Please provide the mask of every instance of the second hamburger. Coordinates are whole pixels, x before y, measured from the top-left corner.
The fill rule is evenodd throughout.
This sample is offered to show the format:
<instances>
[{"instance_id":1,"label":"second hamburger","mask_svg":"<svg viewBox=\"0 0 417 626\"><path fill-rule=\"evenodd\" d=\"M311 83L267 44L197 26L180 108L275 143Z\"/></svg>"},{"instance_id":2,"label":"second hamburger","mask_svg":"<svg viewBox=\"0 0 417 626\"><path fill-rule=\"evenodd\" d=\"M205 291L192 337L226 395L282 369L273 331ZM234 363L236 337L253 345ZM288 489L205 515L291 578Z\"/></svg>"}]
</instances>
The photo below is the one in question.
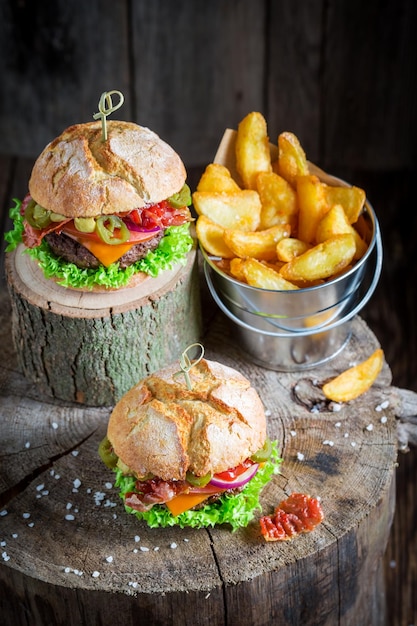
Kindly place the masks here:
<instances>
[{"instance_id":1,"label":"second hamburger","mask_svg":"<svg viewBox=\"0 0 417 626\"><path fill-rule=\"evenodd\" d=\"M267 438L265 412L259 396L248 380L236 370L214 361L203 359L193 366L189 372L191 386L187 385L177 364L172 365L144 379L123 396L111 413L106 437L100 445L100 455L103 461L116 472L116 486L120 491L126 510L153 527L173 525L199 527L228 523L235 529L247 525L260 505L260 492L278 470L280 460L275 443Z\"/></svg>"}]
</instances>

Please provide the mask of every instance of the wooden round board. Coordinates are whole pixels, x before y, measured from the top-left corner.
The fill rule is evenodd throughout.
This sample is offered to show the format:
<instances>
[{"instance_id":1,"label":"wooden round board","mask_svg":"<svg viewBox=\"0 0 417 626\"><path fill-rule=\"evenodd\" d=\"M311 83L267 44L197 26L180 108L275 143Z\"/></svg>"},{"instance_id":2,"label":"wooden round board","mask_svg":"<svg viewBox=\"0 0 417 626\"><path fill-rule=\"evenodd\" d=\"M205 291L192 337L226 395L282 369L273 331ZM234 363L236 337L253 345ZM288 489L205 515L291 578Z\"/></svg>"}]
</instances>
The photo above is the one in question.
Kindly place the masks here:
<instances>
[{"instance_id":1,"label":"wooden round board","mask_svg":"<svg viewBox=\"0 0 417 626\"><path fill-rule=\"evenodd\" d=\"M198 625L343 624L382 625L384 617L384 589L382 563L395 505L395 469L397 453L396 411L398 399L387 363L371 390L352 402L336 406L326 403L319 387L325 380L372 353L379 343L361 318L353 319L351 341L335 359L307 372L282 374L253 365L237 348L222 316L216 314L203 341L207 357L239 369L256 387L266 407L269 435L278 441L283 461L280 472L264 490L261 500L265 515L290 493L300 492L321 498L325 519L314 531L285 542L265 542L259 531L260 510L247 528L231 533L228 527L205 529L151 529L125 512L113 485L113 474L98 460L97 447L105 433L110 409L85 407L44 396L37 386L17 372L17 358L11 341L9 300L3 297L0 312L0 336L4 350L0 370L0 455L1 477L0 536L1 545L0 574L2 619L9 625L121 623L130 624Z\"/></svg>"}]
</instances>

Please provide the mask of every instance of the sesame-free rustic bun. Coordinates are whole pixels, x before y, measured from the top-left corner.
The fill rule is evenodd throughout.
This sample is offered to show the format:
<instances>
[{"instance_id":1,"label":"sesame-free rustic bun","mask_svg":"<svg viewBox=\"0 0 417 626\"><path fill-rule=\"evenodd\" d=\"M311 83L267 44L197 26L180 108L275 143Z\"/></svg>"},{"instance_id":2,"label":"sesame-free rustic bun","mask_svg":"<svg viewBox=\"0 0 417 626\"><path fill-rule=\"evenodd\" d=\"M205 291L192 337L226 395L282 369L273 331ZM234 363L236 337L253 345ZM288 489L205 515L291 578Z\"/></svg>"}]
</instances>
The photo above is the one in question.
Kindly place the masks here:
<instances>
[{"instance_id":1,"label":"sesame-free rustic bun","mask_svg":"<svg viewBox=\"0 0 417 626\"><path fill-rule=\"evenodd\" d=\"M46 146L34 164L29 184L30 194L37 203L46 209L67 217L93 217L132 210L150 203L154 205L180 191L186 179L185 167L179 155L153 131L130 122L118 121L107 121L107 141L102 141L102 122L95 122L73 125Z\"/></svg>"},{"instance_id":2,"label":"sesame-free rustic bun","mask_svg":"<svg viewBox=\"0 0 417 626\"><path fill-rule=\"evenodd\" d=\"M266 421L263 404L256 391L245 377L237 371L220 363L203 359L192 367L189 373L192 389L188 390L184 376L178 364L174 364L144 379L124 395L114 408L109 421L107 436L117 456L133 472L140 478L150 473L165 480L184 480L188 469L197 476L203 476L210 472L214 474L235 467L263 447L266 437Z\"/></svg>"}]
</instances>

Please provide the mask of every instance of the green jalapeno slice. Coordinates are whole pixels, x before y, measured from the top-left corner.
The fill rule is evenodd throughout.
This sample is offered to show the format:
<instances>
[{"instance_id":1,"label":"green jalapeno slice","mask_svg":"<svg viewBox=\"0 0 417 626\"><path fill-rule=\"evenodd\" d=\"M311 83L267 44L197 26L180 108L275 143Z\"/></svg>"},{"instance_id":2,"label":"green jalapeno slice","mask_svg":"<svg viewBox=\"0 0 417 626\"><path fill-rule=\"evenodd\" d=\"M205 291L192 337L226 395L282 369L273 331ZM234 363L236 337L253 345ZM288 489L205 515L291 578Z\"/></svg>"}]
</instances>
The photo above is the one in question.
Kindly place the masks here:
<instances>
[{"instance_id":1,"label":"green jalapeno slice","mask_svg":"<svg viewBox=\"0 0 417 626\"><path fill-rule=\"evenodd\" d=\"M203 476L197 476L191 472L187 470L186 477L186 481L190 483L191 485L195 486L202 487L206 485L211 481L212 475L210 472Z\"/></svg>"},{"instance_id":2,"label":"green jalapeno slice","mask_svg":"<svg viewBox=\"0 0 417 626\"><path fill-rule=\"evenodd\" d=\"M110 215L106 216L101 216L96 219L96 230L101 239L106 243L112 245L117 245L129 241L130 236L129 231L125 223L118 217L114 215Z\"/></svg>"},{"instance_id":3,"label":"green jalapeno slice","mask_svg":"<svg viewBox=\"0 0 417 626\"><path fill-rule=\"evenodd\" d=\"M251 460L257 463L261 463L267 461L271 454L272 450L272 446L271 442L269 438L266 438L264 446L255 453L250 457Z\"/></svg>"},{"instance_id":4,"label":"green jalapeno slice","mask_svg":"<svg viewBox=\"0 0 417 626\"><path fill-rule=\"evenodd\" d=\"M51 222L50 215L51 212L44 208L38 204L32 199L28 204L25 210L25 218L29 224L33 227L37 229L42 229L48 226Z\"/></svg>"},{"instance_id":5,"label":"green jalapeno slice","mask_svg":"<svg viewBox=\"0 0 417 626\"><path fill-rule=\"evenodd\" d=\"M177 193L168 198L169 204L174 208L180 208L185 206L189 206L191 203L191 192L189 186L186 184L184 184L181 190Z\"/></svg>"},{"instance_id":6,"label":"green jalapeno slice","mask_svg":"<svg viewBox=\"0 0 417 626\"><path fill-rule=\"evenodd\" d=\"M111 444L107 436L100 442L98 450L101 459L105 464L105 465L111 469L115 468L117 464L118 457L115 453Z\"/></svg>"},{"instance_id":7,"label":"green jalapeno slice","mask_svg":"<svg viewBox=\"0 0 417 626\"><path fill-rule=\"evenodd\" d=\"M96 227L96 221L93 217L89 218L78 217L74 218L74 224L77 230L83 233L91 233L95 231Z\"/></svg>"}]
</instances>

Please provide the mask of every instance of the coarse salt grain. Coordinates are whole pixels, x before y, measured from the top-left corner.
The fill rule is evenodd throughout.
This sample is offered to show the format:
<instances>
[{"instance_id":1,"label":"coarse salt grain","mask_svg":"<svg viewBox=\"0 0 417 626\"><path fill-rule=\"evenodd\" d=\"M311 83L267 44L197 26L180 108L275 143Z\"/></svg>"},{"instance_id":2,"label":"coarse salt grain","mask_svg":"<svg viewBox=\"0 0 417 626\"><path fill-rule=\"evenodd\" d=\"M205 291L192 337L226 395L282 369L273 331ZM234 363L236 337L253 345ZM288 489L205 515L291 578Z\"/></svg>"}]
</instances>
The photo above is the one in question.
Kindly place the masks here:
<instances>
[{"instance_id":1,"label":"coarse salt grain","mask_svg":"<svg viewBox=\"0 0 417 626\"><path fill-rule=\"evenodd\" d=\"M106 482L105 484L105 488L108 489L112 489L113 484L110 482Z\"/></svg>"},{"instance_id":2,"label":"coarse salt grain","mask_svg":"<svg viewBox=\"0 0 417 626\"><path fill-rule=\"evenodd\" d=\"M352 441L351 444L352 447L355 447L356 446L356 442Z\"/></svg>"},{"instance_id":3,"label":"coarse salt grain","mask_svg":"<svg viewBox=\"0 0 417 626\"><path fill-rule=\"evenodd\" d=\"M386 416L382 416L380 420L381 423L384 424L387 422L387 418Z\"/></svg>"},{"instance_id":4,"label":"coarse salt grain","mask_svg":"<svg viewBox=\"0 0 417 626\"><path fill-rule=\"evenodd\" d=\"M29 524L28 522L28 527L33 528L34 526L34 522L30 522Z\"/></svg>"},{"instance_id":5,"label":"coarse salt grain","mask_svg":"<svg viewBox=\"0 0 417 626\"><path fill-rule=\"evenodd\" d=\"M29 519L31 514L29 513L23 513L22 517L25 519Z\"/></svg>"},{"instance_id":6,"label":"coarse salt grain","mask_svg":"<svg viewBox=\"0 0 417 626\"><path fill-rule=\"evenodd\" d=\"M8 514L8 511L5 509L4 509L0 512L0 516L4 516Z\"/></svg>"},{"instance_id":7,"label":"coarse salt grain","mask_svg":"<svg viewBox=\"0 0 417 626\"><path fill-rule=\"evenodd\" d=\"M142 546L141 545L140 550L144 552L148 552L149 550L149 548L144 546Z\"/></svg>"},{"instance_id":8,"label":"coarse salt grain","mask_svg":"<svg viewBox=\"0 0 417 626\"><path fill-rule=\"evenodd\" d=\"M108 563L112 563L113 561L113 556L108 556L107 558L106 556L106 560Z\"/></svg>"},{"instance_id":9,"label":"coarse salt grain","mask_svg":"<svg viewBox=\"0 0 417 626\"><path fill-rule=\"evenodd\" d=\"M93 579L94 578L98 578L100 576L100 572L96 571L95 570L92 574Z\"/></svg>"},{"instance_id":10,"label":"coarse salt grain","mask_svg":"<svg viewBox=\"0 0 417 626\"><path fill-rule=\"evenodd\" d=\"M140 536L136 535L134 538L135 543L136 542L139 542L140 540Z\"/></svg>"},{"instance_id":11,"label":"coarse salt grain","mask_svg":"<svg viewBox=\"0 0 417 626\"><path fill-rule=\"evenodd\" d=\"M155 551L159 551L159 546L156 546L156 548L155 546L153 550Z\"/></svg>"},{"instance_id":12,"label":"coarse salt grain","mask_svg":"<svg viewBox=\"0 0 417 626\"><path fill-rule=\"evenodd\" d=\"M71 454L75 457L78 456L79 452L78 450L73 450Z\"/></svg>"},{"instance_id":13,"label":"coarse salt grain","mask_svg":"<svg viewBox=\"0 0 417 626\"><path fill-rule=\"evenodd\" d=\"M80 479L76 478L73 482L73 484L74 488L78 489L81 485L81 483Z\"/></svg>"},{"instance_id":14,"label":"coarse salt grain","mask_svg":"<svg viewBox=\"0 0 417 626\"><path fill-rule=\"evenodd\" d=\"M29 441L25 443L25 448L28 449L29 449L31 445Z\"/></svg>"},{"instance_id":15,"label":"coarse salt grain","mask_svg":"<svg viewBox=\"0 0 417 626\"><path fill-rule=\"evenodd\" d=\"M372 431L373 429L373 424L369 424L366 426L366 430L368 431Z\"/></svg>"},{"instance_id":16,"label":"coarse salt grain","mask_svg":"<svg viewBox=\"0 0 417 626\"><path fill-rule=\"evenodd\" d=\"M176 549L177 548L177 544L174 542L173 541L170 545L171 550L172 549Z\"/></svg>"},{"instance_id":17,"label":"coarse salt grain","mask_svg":"<svg viewBox=\"0 0 417 626\"><path fill-rule=\"evenodd\" d=\"M303 453L299 452L297 452L297 458L299 461L303 461L305 457Z\"/></svg>"},{"instance_id":18,"label":"coarse salt grain","mask_svg":"<svg viewBox=\"0 0 417 626\"><path fill-rule=\"evenodd\" d=\"M56 422L52 422L51 427L52 425L52 428L56 430L57 428L58 430L58 424Z\"/></svg>"},{"instance_id":19,"label":"coarse salt grain","mask_svg":"<svg viewBox=\"0 0 417 626\"><path fill-rule=\"evenodd\" d=\"M296 436L296 432L295 430L291 430L290 433L292 437Z\"/></svg>"},{"instance_id":20,"label":"coarse salt grain","mask_svg":"<svg viewBox=\"0 0 417 626\"><path fill-rule=\"evenodd\" d=\"M42 491L44 488L44 484L42 483L43 484L39 484L36 488L37 491Z\"/></svg>"},{"instance_id":21,"label":"coarse salt grain","mask_svg":"<svg viewBox=\"0 0 417 626\"><path fill-rule=\"evenodd\" d=\"M17 533L13 533L12 536L12 538L16 539L17 537L18 539L18 534Z\"/></svg>"},{"instance_id":22,"label":"coarse salt grain","mask_svg":"<svg viewBox=\"0 0 417 626\"><path fill-rule=\"evenodd\" d=\"M10 560L10 556L5 551L2 553L2 557L4 561L8 561Z\"/></svg>"},{"instance_id":23,"label":"coarse salt grain","mask_svg":"<svg viewBox=\"0 0 417 626\"><path fill-rule=\"evenodd\" d=\"M341 428L341 422L336 422L335 425L335 427L339 428L340 426Z\"/></svg>"},{"instance_id":24,"label":"coarse salt grain","mask_svg":"<svg viewBox=\"0 0 417 626\"><path fill-rule=\"evenodd\" d=\"M334 442L331 440L325 440L321 443L323 443L323 445L327 445L331 447L334 446Z\"/></svg>"},{"instance_id":25,"label":"coarse salt grain","mask_svg":"<svg viewBox=\"0 0 417 626\"><path fill-rule=\"evenodd\" d=\"M66 516L65 514L65 520L69 521L73 521L75 518L75 516L71 514L67 514Z\"/></svg>"},{"instance_id":26,"label":"coarse salt grain","mask_svg":"<svg viewBox=\"0 0 417 626\"><path fill-rule=\"evenodd\" d=\"M338 403L332 403L331 405L331 409L333 412L337 412L341 411L342 407L342 404Z\"/></svg>"}]
</instances>

